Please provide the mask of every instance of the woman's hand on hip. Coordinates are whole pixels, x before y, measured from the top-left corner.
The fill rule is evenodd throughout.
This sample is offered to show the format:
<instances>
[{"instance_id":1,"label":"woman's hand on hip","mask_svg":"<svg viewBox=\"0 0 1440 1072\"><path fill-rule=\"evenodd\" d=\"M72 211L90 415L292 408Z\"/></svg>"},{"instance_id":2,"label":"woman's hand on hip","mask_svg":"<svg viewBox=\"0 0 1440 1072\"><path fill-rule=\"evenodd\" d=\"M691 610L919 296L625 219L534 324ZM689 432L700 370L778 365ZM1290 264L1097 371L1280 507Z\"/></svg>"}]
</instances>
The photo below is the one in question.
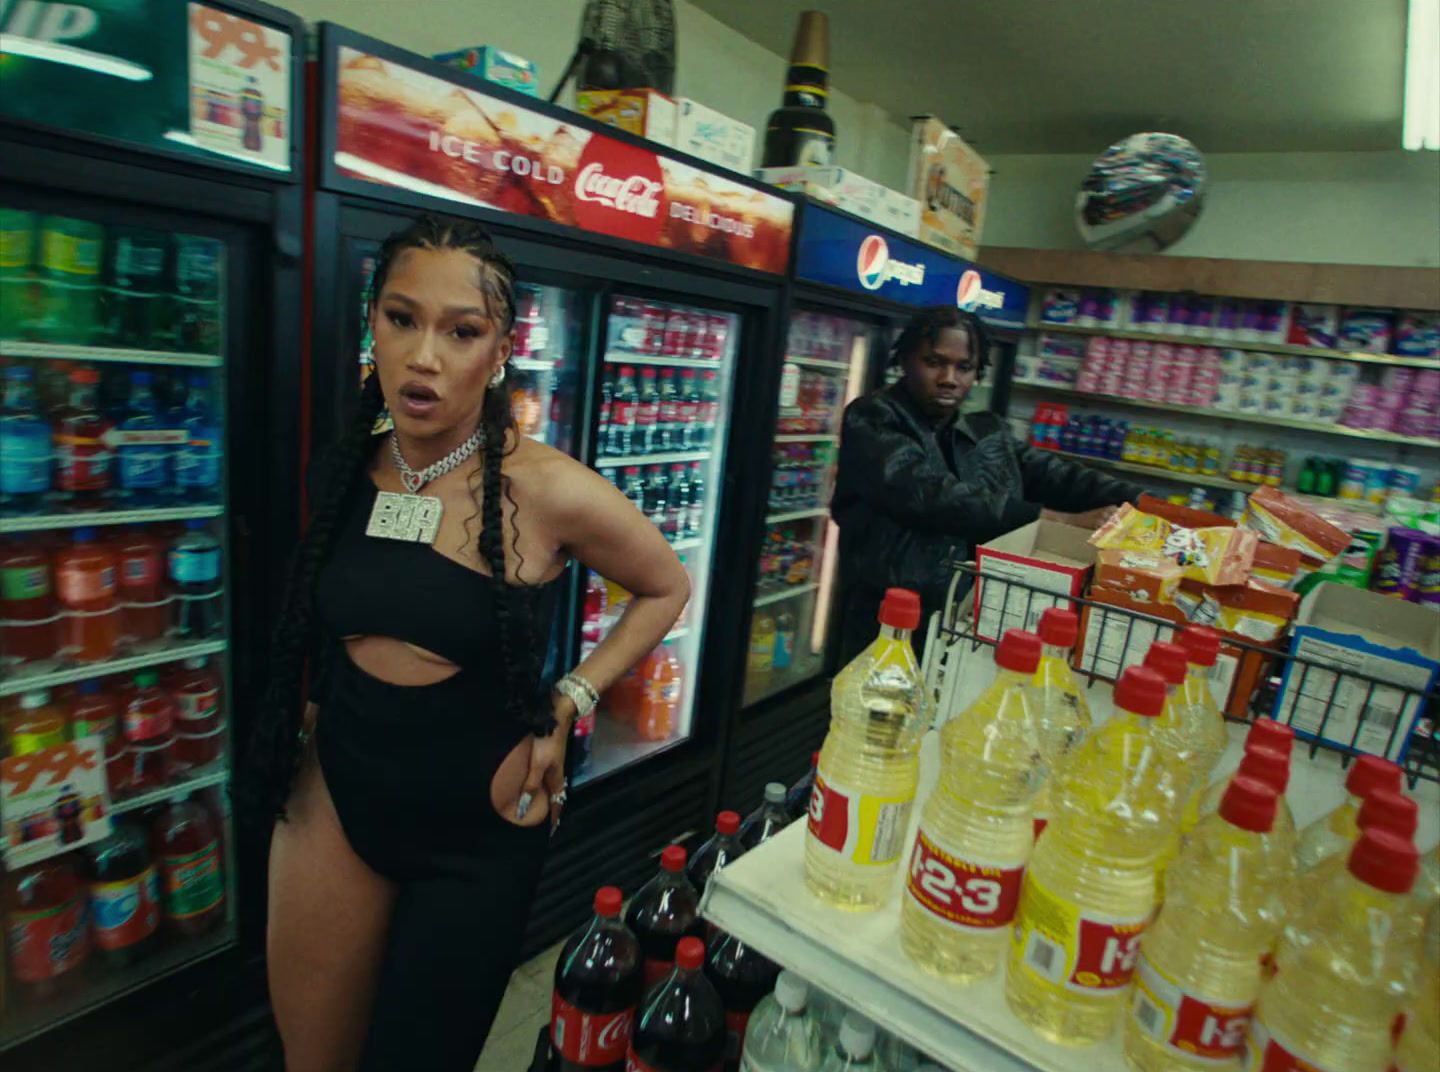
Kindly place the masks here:
<instances>
[{"instance_id":1,"label":"woman's hand on hip","mask_svg":"<svg viewBox=\"0 0 1440 1072\"><path fill-rule=\"evenodd\" d=\"M556 724L551 733L544 737L535 736L531 743L530 766L516 809L517 819L522 821L542 793L547 797L552 832L558 826L564 806L567 787L565 775L565 762L570 730L576 711L572 702L567 697L556 695L554 713Z\"/></svg>"}]
</instances>

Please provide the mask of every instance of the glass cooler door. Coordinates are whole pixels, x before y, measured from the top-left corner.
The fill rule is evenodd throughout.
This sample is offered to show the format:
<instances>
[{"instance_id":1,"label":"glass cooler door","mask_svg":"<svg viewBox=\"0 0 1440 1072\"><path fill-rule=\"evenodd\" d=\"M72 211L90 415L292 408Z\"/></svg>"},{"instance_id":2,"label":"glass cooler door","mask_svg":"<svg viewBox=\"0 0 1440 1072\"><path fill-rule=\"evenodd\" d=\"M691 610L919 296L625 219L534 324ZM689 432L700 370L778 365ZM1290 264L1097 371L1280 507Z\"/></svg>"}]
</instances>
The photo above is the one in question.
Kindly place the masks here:
<instances>
[{"instance_id":1,"label":"glass cooler door","mask_svg":"<svg viewBox=\"0 0 1440 1072\"><path fill-rule=\"evenodd\" d=\"M818 312L802 311L791 322L780 387L778 421L774 437L766 526L751 619L743 703L748 706L821 673L837 571L838 529L828 517L844 407L864 390L873 334L871 323Z\"/></svg>"},{"instance_id":2,"label":"glass cooler door","mask_svg":"<svg viewBox=\"0 0 1440 1072\"><path fill-rule=\"evenodd\" d=\"M230 778L229 528L226 449L228 247L218 239L190 232L182 219L163 231L131 226L125 215L100 208L58 209L0 203L0 743L0 908L5 936L0 974L0 1051L234 941L233 846L226 788Z\"/></svg>"},{"instance_id":3,"label":"glass cooler door","mask_svg":"<svg viewBox=\"0 0 1440 1072\"><path fill-rule=\"evenodd\" d=\"M601 698L592 734L578 736L576 782L592 780L686 740L692 732L695 694L718 523L718 508L740 324L736 314L622 295L614 297L608 315L600 389L600 409L594 466L614 484L663 532L685 565L692 584L691 602L662 644ZM630 594L592 573L588 579L582 628L582 656L600 642L627 606Z\"/></svg>"}]
</instances>

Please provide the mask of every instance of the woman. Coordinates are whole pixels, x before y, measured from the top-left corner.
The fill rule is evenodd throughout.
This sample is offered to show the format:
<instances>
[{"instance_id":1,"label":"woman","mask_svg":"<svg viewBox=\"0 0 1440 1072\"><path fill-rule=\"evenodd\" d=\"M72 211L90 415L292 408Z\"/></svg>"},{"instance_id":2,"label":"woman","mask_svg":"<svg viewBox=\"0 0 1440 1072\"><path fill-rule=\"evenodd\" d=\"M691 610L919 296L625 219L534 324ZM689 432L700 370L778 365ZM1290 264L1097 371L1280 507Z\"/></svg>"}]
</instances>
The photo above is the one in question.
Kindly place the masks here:
<instances>
[{"instance_id":1,"label":"woman","mask_svg":"<svg viewBox=\"0 0 1440 1072\"><path fill-rule=\"evenodd\" d=\"M275 672L257 739L256 791L275 824L270 854L268 952L272 1001L290 1072L417 1069L469 1071L479 1055L515 961L549 837L565 800L564 759L571 721L666 635L688 599L688 576L661 534L604 478L559 452L516 433L503 386L514 340L515 270L479 224L424 217L387 239L379 253L368 309L376 362L350 429L322 462L276 635ZM635 597L613 631L580 665L553 685L543 673L567 563L573 558L628 589ZM324 670L301 716L301 680L312 653ZM394 431L375 436L376 418L388 410Z\"/></svg>"},{"instance_id":2,"label":"woman","mask_svg":"<svg viewBox=\"0 0 1440 1072\"><path fill-rule=\"evenodd\" d=\"M1094 528L1119 504L1137 498L1142 489L1014 440L1003 418L990 412L960 413L960 406L988 367L989 335L978 317L954 307L932 307L916 313L896 340L891 357L903 373L897 384L854 402L845 413L832 515L840 528L842 659L848 662L876 637L876 614L887 586L902 586L920 592L924 617L942 608L951 575L950 561L972 557L975 546L1041 517Z\"/></svg>"}]
</instances>

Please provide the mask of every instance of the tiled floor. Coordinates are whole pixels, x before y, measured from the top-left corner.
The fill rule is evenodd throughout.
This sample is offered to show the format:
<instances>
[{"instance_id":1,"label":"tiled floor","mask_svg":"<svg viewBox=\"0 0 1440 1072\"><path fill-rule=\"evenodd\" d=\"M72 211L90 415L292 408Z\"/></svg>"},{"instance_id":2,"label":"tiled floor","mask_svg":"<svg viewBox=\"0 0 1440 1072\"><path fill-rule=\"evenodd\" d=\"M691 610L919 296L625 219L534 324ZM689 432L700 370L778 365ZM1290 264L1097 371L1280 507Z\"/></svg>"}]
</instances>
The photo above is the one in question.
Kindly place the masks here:
<instances>
[{"instance_id":1,"label":"tiled floor","mask_svg":"<svg viewBox=\"0 0 1440 1072\"><path fill-rule=\"evenodd\" d=\"M487 1044L476 1066L476 1072L526 1072L533 1057L537 1034L549 1020L553 970L561 948L558 943L516 970L498 1013Z\"/></svg>"}]
</instances>

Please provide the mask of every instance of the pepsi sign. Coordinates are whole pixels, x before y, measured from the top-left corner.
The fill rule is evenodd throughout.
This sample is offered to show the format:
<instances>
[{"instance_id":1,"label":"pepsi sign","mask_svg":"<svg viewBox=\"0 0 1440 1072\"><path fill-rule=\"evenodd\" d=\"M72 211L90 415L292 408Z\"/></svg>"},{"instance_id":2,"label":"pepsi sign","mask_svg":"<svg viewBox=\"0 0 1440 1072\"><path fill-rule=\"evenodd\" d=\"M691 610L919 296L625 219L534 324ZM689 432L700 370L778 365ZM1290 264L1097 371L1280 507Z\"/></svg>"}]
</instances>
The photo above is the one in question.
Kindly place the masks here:
<instances>
[{"instance_id":1,"label":"pepsi sign","mask_svg":"<svg viewBox=\"0 0 1440 1072\"><path fill-rule=\"evenodd\" d=\"M794 265L795 279L836 287L913 306L952 305L975 313L992 326L1023 328L1028 309L1029 287L985 270L959 258L891 232L884 232L857 218L807 203L803 209Z\"/></svg>"}]
</instances>

